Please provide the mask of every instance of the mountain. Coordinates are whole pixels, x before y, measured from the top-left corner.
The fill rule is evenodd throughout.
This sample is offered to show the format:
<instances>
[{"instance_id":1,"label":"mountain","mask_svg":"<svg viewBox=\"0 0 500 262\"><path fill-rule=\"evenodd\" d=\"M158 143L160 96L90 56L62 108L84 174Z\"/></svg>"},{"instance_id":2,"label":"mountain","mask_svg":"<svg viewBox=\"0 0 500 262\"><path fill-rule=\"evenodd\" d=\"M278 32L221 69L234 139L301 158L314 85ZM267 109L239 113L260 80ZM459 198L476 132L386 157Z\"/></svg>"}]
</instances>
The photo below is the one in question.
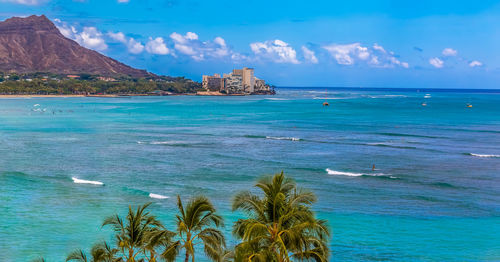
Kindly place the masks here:
<instances>
[{"instance_id":1,"label":"mountain","mask_svg":"<svg viewBox=\"0 0 500 262\"><path fill-rule=\"evenodd\" d=\"M97 74L105 76L126 75L137 77L152 75L146 71L133 68L97 52L83 47L76 42L63 36L54 24L45 15L37 16L33 16L24 18L14 17L6 20L0 23L0 71L9 72L27 73L34 72L48 72L66 74L75 74L82 73Z\"/></svg>"}]
</instances>

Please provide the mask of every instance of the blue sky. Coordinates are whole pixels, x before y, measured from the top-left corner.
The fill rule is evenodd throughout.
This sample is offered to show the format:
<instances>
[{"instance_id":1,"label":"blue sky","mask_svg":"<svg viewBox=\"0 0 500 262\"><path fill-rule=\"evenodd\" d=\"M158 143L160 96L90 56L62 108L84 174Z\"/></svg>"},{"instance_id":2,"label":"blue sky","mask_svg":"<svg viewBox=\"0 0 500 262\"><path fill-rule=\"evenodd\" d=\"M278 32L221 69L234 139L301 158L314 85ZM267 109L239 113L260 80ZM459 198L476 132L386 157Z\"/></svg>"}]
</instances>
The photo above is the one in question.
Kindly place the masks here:
<instances>
[{"instance_id":1,"label":"blue sky","mask_svg":"<svg viewBox=\"0 0 500 262\"><path fill-rule=\"evenodd\" d=\"M279 86L352 86L375 87L450 88L500 88L500 1L481 0L472 1L424 0L416 1L376 0L326 1L276 1L249 0L245 1L155 0L0 0L0 19L35 14L45 14L59 27L62 33L83 45L138 68L143 68L154 73L188 77L200 81L202 74L230 72L232 68L245 66L254 67L257 76Z\"/></svg>"}]
</instances>

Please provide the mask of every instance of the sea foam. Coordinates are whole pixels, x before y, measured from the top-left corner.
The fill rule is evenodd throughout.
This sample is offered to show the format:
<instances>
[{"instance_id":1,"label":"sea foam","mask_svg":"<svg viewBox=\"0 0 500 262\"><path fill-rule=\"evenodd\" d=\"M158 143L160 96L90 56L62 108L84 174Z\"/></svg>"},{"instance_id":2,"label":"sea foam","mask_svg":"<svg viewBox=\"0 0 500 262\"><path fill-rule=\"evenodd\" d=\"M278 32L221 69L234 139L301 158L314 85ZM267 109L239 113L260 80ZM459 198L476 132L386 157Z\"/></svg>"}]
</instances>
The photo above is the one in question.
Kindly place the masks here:
<instances>
[{"instance_id":1,"label":"sea foam","mask_svg":"<svg viewBox=\"0 0 500 262\"><path fill-rule=\"evenodd\" d=\"M392 179L396 179L397 177L389 175L382 173L358 173L350 172L338 171L327 168L326 171L329 175L336 175L349 176L356 177L365 176L384 177L388 177Z\"/></svg>"},{"instance_id":2,"label":"sea foam","mask_svg":"<svg viewBox=\"0 0 500 262\"><path fill-rule=\"evenodd\" d=\"M469 155L477 157L486 158L500 158L500 155L490 154L481 154L469 153Z\"/></svg>"},{"instance_id":3,"label":"sea foam","mask_svg":"<svg viewBox=\"0 0 500 262\"><path fill-rule=\"evenodd\" d=\"M166 199L170 197L158 194L150 193L149 196L150 198L159 199Z\"/></svg>"},{"instance_id":4,"label":"sea foam","mask_svg":"<svg viewBox=\"0 0 500 262\"><path fill-rule=\"evenodd\" d=\"M302 140L300 138L292 137L280 137L266 136L266 139L279 140L287 140L294 141L298 141Z\"/></svg>"},{"instance_id":5,"label":"sea foam","mask_svg":"<svg viewBox=\"0 0 500 262\"><path fill-rule=\"evenodd\" d=\"M72 177L73 182L79 184L87 184L100 185L100 186L104 185L104 183L99 181L95 181L89 180L79 179L75 177Z\"/></svg>"}]
</instances>

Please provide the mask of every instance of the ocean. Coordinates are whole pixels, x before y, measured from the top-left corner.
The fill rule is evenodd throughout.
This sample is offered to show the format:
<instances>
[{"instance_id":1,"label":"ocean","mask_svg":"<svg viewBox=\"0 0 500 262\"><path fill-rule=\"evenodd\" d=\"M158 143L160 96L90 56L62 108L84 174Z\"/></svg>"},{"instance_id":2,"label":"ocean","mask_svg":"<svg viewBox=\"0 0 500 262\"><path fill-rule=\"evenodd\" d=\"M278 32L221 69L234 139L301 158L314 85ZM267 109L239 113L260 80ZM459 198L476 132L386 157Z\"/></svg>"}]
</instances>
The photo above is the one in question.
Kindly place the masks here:
<instances>
[{"instance_id":1,"label":"ocean","mask_svg":"<svg viewBox=\"0 0 500 262\"><path fill-rule=\"evenodd\" d=\"M25 98L0 99L0 261L29 261L42 255L49 261L63 261L68 253L77 248L89 249L92 243L102 240L113 241L111 230L100 226L104 218L115 213L124 214L129 206L153 202L151 209L170 229L174 230L175 199L178 194L184 199L201 194L209 196L226 220L225 230L229 246L238 243L231 235L231 224L242 215L230 211L231 199L238 191L251 189L258 178L283 171L304 187L316 193L318 201L313 207L319 217L328 220L333 233L330 244L332 261L500 261L500 92L484 90L445 90L278 88L276 96L214 97L184 96L112 98ZM200 248L197 261L206 261ZM326 99L331 106L321 106Z\"/></svg>"}]
</instances>

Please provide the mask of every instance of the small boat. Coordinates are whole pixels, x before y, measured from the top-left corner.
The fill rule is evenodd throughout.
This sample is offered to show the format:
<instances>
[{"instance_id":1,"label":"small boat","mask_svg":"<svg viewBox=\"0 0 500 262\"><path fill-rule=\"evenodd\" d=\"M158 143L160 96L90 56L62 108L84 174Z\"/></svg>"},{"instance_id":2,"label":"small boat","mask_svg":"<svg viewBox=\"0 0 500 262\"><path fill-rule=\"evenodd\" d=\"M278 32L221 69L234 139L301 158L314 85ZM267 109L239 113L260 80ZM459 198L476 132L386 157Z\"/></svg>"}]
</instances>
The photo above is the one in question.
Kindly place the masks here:
<instances>
[{"instance_id":1,"label":"small boat","mask_svg":"<svg viewBox=\"0 0 500 262\"><path fill-rule=\"evenodd\" d=\"M427 106L427 104L426 103L422 103L422 106Z\"/></svg>"},{"instance_id":2,"label":"small boat","mask_svg":"<svg viewBox=\"0 0 500 262\"><path fill-rule=\"evenodd\" d=\"M467 104L466 107L471 108L472 108L472 105L471 104Z\"/></svg>"},{"instance_id":3,"label":"small boat","mask_svg":"<svg viewBox=\"0 0 500 262\"><path fill-rule=\"evenodd\" d=\"M327 89L325 89L325 103L324 101L322 105L325 106L329 106L329 103L327 101L328 96L327 93Z\"/></svg>"}]
</instances>

